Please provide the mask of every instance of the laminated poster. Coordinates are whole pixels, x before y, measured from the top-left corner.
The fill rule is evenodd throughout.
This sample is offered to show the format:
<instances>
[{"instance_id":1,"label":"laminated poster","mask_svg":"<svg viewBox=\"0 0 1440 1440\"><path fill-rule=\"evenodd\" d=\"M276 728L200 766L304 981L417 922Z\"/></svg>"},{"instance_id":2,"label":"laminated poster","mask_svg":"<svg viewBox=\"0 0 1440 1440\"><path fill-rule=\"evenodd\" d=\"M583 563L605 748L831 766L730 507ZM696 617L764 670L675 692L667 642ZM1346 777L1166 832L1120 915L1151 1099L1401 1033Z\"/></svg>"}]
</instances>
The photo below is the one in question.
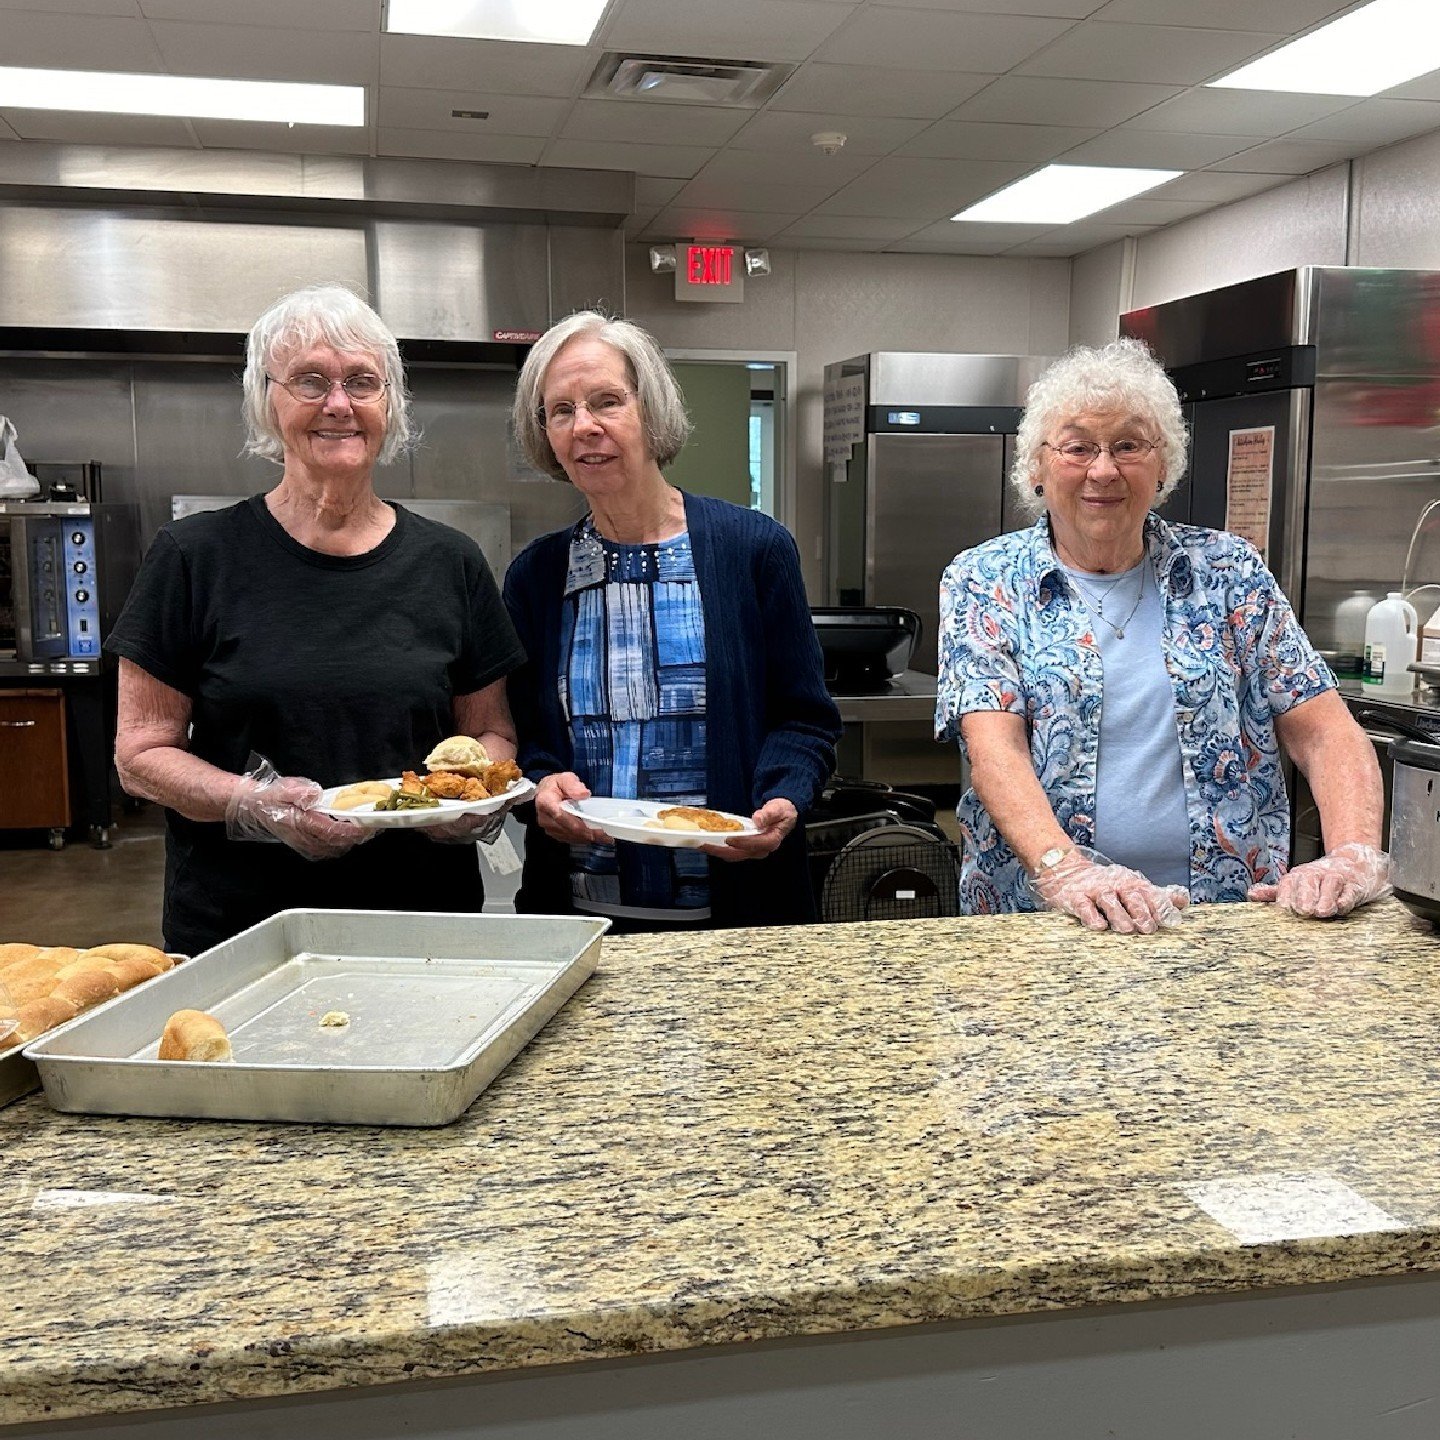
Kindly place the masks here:
<instances>
[{"instance_id":1,"label":"laminated poster","mask_svg":"<svg viewBox=\"0 0 1440 1440\"><path fill-rule=\"evenodd\" d=\"M1227 500L1225 530L1253 543L1268 565L1268 539L1271 507L1275 427L1271 425L1230 431L1227 476Z\"/></svg>"},{"instance_id":2,"label":"laminated poster","mask_svg":"<svg viewBox=\"0 0 1440 1440\"><path fill-rule=\"evenodd\" d=\"M824 459L832 464L839 462L839 474L832 470L832 479L845 480L844 462L849 459L852 445L864 439L864 374L854 374L826 384L824 391L824 417L823 421Z\"/></svg>"}]
</instances>

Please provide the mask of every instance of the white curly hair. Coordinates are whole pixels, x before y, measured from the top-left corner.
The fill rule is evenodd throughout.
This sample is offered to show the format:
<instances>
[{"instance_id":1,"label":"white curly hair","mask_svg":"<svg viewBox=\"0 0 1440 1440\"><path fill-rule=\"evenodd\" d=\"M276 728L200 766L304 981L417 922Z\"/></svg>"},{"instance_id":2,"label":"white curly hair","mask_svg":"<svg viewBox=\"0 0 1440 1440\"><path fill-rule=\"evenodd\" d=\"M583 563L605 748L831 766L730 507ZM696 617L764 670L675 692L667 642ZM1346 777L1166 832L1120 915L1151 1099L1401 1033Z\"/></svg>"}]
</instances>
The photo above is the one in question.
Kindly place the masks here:
<instances>
[{"instance_id":1,"label":"white curly hair","mask_svg":"<svg viewBox=\"0 0 1440 1440\"><path fill-rule=\"evenodd\" d=\"M1101 347L1077 346L1056 361L1031 385L1018 429L1010 481L1021 509L1035 517L1045 509L1043 498L1035 494L1043 441L1075 416L1095 412L1119 412L1140 420L1159 440L1164 473L1151 508L1159 506L1179 482L1187 467L1189 438L1176 388L1148 347L1139 339L1122 338Z\"/></svg>"}]
</instances>

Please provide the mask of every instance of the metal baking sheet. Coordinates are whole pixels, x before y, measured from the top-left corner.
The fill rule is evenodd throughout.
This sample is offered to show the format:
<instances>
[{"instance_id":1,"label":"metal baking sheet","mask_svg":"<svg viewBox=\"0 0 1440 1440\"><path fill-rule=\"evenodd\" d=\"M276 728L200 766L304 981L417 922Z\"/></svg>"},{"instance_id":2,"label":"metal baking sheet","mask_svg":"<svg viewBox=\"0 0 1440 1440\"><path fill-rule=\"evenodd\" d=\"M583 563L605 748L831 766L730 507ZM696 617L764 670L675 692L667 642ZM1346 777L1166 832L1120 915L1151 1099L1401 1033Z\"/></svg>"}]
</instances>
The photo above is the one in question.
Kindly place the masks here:
<instances>
[{"instance_id":1,"label":"metal baking sheet","mask_svg":"<svg viewBox=\"0 0 1440 1440\"><path fill-rule=\"evenodd\" d=\"M590 918L356 911L290 910L276 915L146 985L46 1035L23 1051L36 1064L50 1104L63 1111L172 1117L383 1125L443 1125L457 1119L594 970L607 920ZM186 1008L208 1011L227 1028L235 1055L233 1063L159 1061L155 1051L169 1015ZM321 1027L320 1018L333 1010L349 1016L344 1027Z\"/></svg>"},{"instance_id":2,"label":"metal baking sheet","mask_svg":"<svg viewBox=\"0 0 1440 1440\"><path fill-rule=\"evenodd\" d=\"M0 1108L38 1088L40 1081L35 1065L25 1057L20 1049L13 1049L0 1056Z\"/></svg>"}]
</instances>

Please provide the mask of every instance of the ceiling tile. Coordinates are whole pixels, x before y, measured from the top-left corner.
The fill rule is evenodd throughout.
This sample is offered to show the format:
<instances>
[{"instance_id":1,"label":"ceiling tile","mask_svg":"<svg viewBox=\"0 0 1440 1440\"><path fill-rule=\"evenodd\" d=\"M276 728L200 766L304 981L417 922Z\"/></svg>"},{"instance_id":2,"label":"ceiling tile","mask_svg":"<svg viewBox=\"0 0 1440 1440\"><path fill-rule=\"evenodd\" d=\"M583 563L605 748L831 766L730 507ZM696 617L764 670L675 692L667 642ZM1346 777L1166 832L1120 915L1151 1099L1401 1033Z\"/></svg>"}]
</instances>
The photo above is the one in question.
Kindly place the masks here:
<instances>
[{"instance_id":1,"label":"ceiling tile","mask_svg":"<svg viewBox=\"0 0 1440 1440\"><path fill-rule=\"evenodd\" d=\"M670 203L686 183L684 179L672 177L637 176L635 183L635 202L637 209L645 209L655 211Z\"/></svg>"},{"instance_id":2,"label":"ceiling tile","mask_svg":"<svg viewBox=\"0 0 1440 1440\"><path fill-rule=\"evenodd\" d=\"M378 36L344 31L334 33L255 26L153 22L150 27L167 68L181 74L356 85L372 84L376 71Z\"/></svg>"},{"instance_id":3,"label":"ceiling tile","mask_svg":"<svg viewBox=\"0 0 1440 1440\"><path fill-rule=\"evenodd\" d=\"M946 121L934 124L898 150L899 155L952 159L981 159L1041 162L1059 155L1098 134L1097 129L1081 127Z\"/></svg>"},{"instance_id":4,"label":"ceiling tile","mask_svg":"<svg viewBox=\"0 0 1440 1440\"><path fill-rule=\"evenodd\" d=\"M1052 44L1017 68L1017 74L1098 80L1142 79L1147 82L1189 85L1216 78L1286 37L1276 35L1151 25L1087 23L1076 26Z\"/></svg>"},{"instance_id":5,"label":"ceiling tile","mask_svg":"<svg viewBox=\"0 0 1440 1440\"><path fill-rule=\"evenodd\" d=\"M1070 20L1008 15L962 14L932 10L878 8L858 11L835 36L818 50L816 57L820 61L977 73L1002 74L1063 33L1071 24Z\"/></svg>"},{"instance_id":6,"label":"ceiling tile","mask_svg":"<svg viewBox=\"0 0 1440 1440\"><path fill-rule=\"evenodd\" d=\"M1384 99L1406 99L1440 101L1440 71L1436 71L1394 87L1384 93Z\"/></svg>"},{"instance_id":7,"label":"ceiling tile","mask_svg":"<svg viewBox=\"0 0 1440 1440\"><path fill-rule=\"evenodd\" d=\"M1073 225L1052 230L1037 239L1024 242L1005 252L1008 256L1019 258L1061 258L1074 255L1158 227L1139 225L1124 225L1078 222Z\"/></svg>"},{"instance_id":8,"label":"ceiling tile","mask_svg":"<svg viewBox=\"0 0 1440 1440\"><path fill-rule=\"evenodd\" d=\"M1283 0L1204 0L1201 4L1194 0L1110 0L1091 15L1094 20L1160 25L1164 24L1290 34L1308 28L1350 6L1354 0Z\"/></svg>"},{"instance_id":9,"label":"ceiling tile","mask_svg":"<svg viewBox=\"0 0 1440 1440\"><path fill-rule=\"evenodd\" d=\"M890 250L919 253L995 254L1018 243L1039 237L1054 227L1042 225L991 224L945 220L913 232L897 243L885 247Z\"/></svg>"},{"instance_id":10,"label":"ceiling tile","mask_svg":"<svg viewBox=\"0 0 1440 1440\"><path fill-rule=\"evenodd\" d=\"M383 156L449 159L478 162L538 165L548 142L542 137L496 135L492 136L472 135L447 131L381 127L377 132L376 151Z\"/></svg>"},{"instance_id":11,"label":"ceiling tile","mask_svg":"<svg viewBox=\"0 0 1440 1440\"><path fill-rule=\"evenodd\" d=\"M809 210L833 193L833 187L798 186L768 182L739 175L711 175L707 166L677 195L675 205L754 211L788 211L792 218Z\"/></svg>"},{"instance_id":12,"label":"ceiling tile","mask_svg":"<svg viewBox=\"0 0 1440 1440\"><path fill-rule=\"evenodd\" d=\"M142 14L138 0L67 0L62 9L69 14L119 16L141 19ZM44 6L45 0L0 0L0 12L16 10L34 11ZM51 14L62 7L50 6Z\"/></svg>"},{"instance_id":13,"label":"ceiling tile","mask_svg":"<svg viewBox=\"0 0 1440 1440\"><path fill-rule=\"evenodd\" d=\"M0 11L0 53L6 64L66 69L100 69L147 73L160 71L165 68L145 20L86 15L52 14L30 11Z\"/></svg>"},{"instance_id":14,"label":"ceiling tile","mask_svg":"<svg viewBox=\"0 0 1440 1440\"><path fill-rule=\"evenodd\" d=\"M570 168L615 169L658 176L691 178L714 154L713 146L674 146L562 139L550 141L544 155L544 164Z\"/></svg>"},{"instance_id":15,"label":"ceiling tile","mask_svg":"<svg viewBox=\"0 0 1440 1440\"><path fill-rule=\"evenodd\" d=\"M1212 164L1268 138L1264 136L1214 135L1151 131L1121 126L1079 145L1064 156L1065 163L1193 170Z\"/></svg>"},{"instance_id":16,"label":"ceiling tile","mask_svg":"<svg viewBox=\"0 0 1440 1440\"><path fill-rule=\"evenodd\" d=\"M1220 172L1229 169L1252 172L1299 175L1309 173L1352 157L1360 147L1346 142L1297 142L1287 138L1267 142L1211 167Z\"/></svg>"},{"instance_id":17,"label":"ceiling tile","mask_svg":"<svg viewBox=\"0 0 1440 1440\"><path fill-rule=\"evenodd\" d=\"M553 133L573 103L567 100L503 95L487 92L423 89L408 87L381 86L379 90L378 123L388 128L410 128L491 134L547 136ZM488 111L486 120L456 119L451 113L456 109Z\"/></svg>"},{"instance_id":18,"label":"ceiling tile","mask_svg":"<svg viewBox=\"0 0 1440 1440\"><path fill-rule=\"evenodd\" d=\"M790 149L775 152L726 150L719 153L695 176L695 181L751 181L780 186L791 186L811 192L819 192L818 199L829 195L877 163L876 157L840 153L830 157L812 148L806 151ZM758 205L741 208L784 208Z\"/></svg>"},{"instance_id":19,"label":"ceiling tile","mask_svg":"<svg viewBox=\"0 0 1440 1440\"><path fill-rule=\"evenodd\" d=\"M811 238L798 245L788 241L783 230L767 243L773 248L795 248L810 251L844 252L874 254L884 252L879 243L873 240L820 237Z\"/></svg>"},{"instance_id":20,"label":"ceiling tile","mask_svg":"<svg viewBox=\"0 0 1440 1440\"><path fill-rule=\"evenodd\" d=\"M812 137L816 132L837 131L847 136L841 155L875 156L887 154L926 127L924 118L887 119L841 114L821 114L768 110L752 117L730 142L731 149L796 150L808 152L816 149Z\"/></svg>"},{"instance_id":21,"label":"ceiling tile","mask_svg":"<svg viewBox=\"0 0 1440 1440\"><path fill-rule=\"evenodd\" d=\"M15 109L5 109L2 113L19 137L29 141L87 144L94 143L96 116L92 114ZM107 144L164 146L192 149L197 145L196 135L183 119L147 116L105 115L103 121Z\"/></svg>"},{"instance_id":22,"label":"ceiling tile","mask_svg":"<svg viewBox=\"0 0 1440 1440\"><path fill-rule=\"evenodd\" d=\"M1096 220L1100 223L1158 225L1169 225L1210 208L1209 202L1194 200L1150 199L1151 191L1146 194L1096 212Z\"/></svg>"},{"instance_id":23,"label":"ceiling tile","mask_svg":"<svg viewBox=\"0 0 1440 1440\"><path fill-rule=\"evenodd\" d=\"M302 5L290 0L244 0L243 6L211 0L139 0L139 9L150 20L243 22L248 25L323 31L346 30L375 33L377 25L375 0L306 0ZM67 8L74 8L75 0L66 0Z\"/></svg>"},{"instance_id":24,"label":"ceiling tile","mask_svg":"<svg viewBox=\"0 0 1440 1440\"><path fill-rule=\"evenodd\" d=\"M672 0L628 0L603 31L606 49L736 59L803 61L847 19L848 7L825 0L726 0L719 5L677 4Z\"/></svg>"},{"instance_id":25,"label":"ceiling tile","mask_svg":"<svg viewBox=\"0 0 1440 1440\"><path fill-rule=\"evenodd\" d=\"M792 76L769 104L768 111L792 111L841 115L861 115L934 119L945 114L990 83L990 77L976 74L811 63Z\"/></svg>"},{"instance_id":26,"label":"ceiling tile","mask_svg":"<svg viewBox=\"0 0 1440 1440\"><path fill-rule=\"evenodd\" d=\"M891 157L878 161L870 170L818 207L821 214L939 219L956 211L1025 173L1026 165L1005 162L947 161Z\"/></svg>"},{"instance_id":27,"label":"ceiling tile","mask_svg":"<svg viewBox=\"0 0 1440 1440\"><path fill-rule=\"evenodd\" d=\"M746 243L764 243L795 219L794 212L770 213L672 206L660 212L650 227L650 238L718 239Z\"/></svg>"},{"instance_id":28,"label":"ceiling tile","mask_svg":"<svg viewBox=\"0 0 1440 1440\"><path fill-rule=\"evenodd\" d=\"M750 117L751 112L733 107L698 106L655 102L591 99L582 99L576 102L561 131L565 137L594 140L717 146L724 144Z\"/></svg>"},{"instance_id":29,"label":"ceiling tile","mask_svg":"<svg viewBox=\"0 0 1440 1440\"><path fill-rule=\"evenodd\" d=\"M197 121L190 122L202 146L213 149L249 149L305 155L369 155L371 148L370 127L263 124L226 121Z\"/></svg>"},{"instance_id":30,"label":"ceiling tile","mask_svg":"<svg viewBox=\"0 0 1440 1440\"><path fill-rule=\"evenodd\" d=\"M1289 132L1285 139L1302 141L1345 140L1355 142L1358 151L1381 147L1412 136L1440 129L1440 102L1375 97L1366 99L1336 115Z\"/></svg>"},{"instance_id":31,"label":"ceiling tile","mask_svg":"<svg viewBox=\"0 0 1440 1440\"><path fill-rule=\"evenodd\" d=\"M1146 112L1132 127L1154 131L1170 130L1195 133L1275 136L1346 109L1356 103L1353 98L1272 92L1201 88L1185 93Z\"/></svg>"},{"instance_id":32,"label":"ceiling tile","mask_svg":"<svg viewBox=\"0 0 1440 1440\"><path fill-rule=\"evenodd\" d=\"M4 120L3 115L0 115L0 140L7 141L18 141L20 138L16 131Z\"/></svg>"},{"instance_id":33,"label":"ceiling tile","mask_svg":"<svg viewBox=\"0 0 1440 1440\"><path fill-rule=\"evenodd\" d=\"M1211 203L1226 203L1270 189L1284 182L1282 177L1270 174L1227 172L1204 170L1184 175L1150 192L1157 198L1195 199Z\"/></svg>"},{"instance_id":34,"label":"ceiling tile","mask_svg":"<svg viewBox=\"0 0 1440 1440\"><path fill-rule=\"evenodd\" d=\"M872 0L873 8L897 8L936 9L954 12L994 14L1001 13L1014 16L1065 17L1082 20L1095 9L1096 0Z\"/></svg>"},{"instance_id":35,"label":"ceiling tile","mask_svg":"<svg viewBox=\"0 0 1440 1440\"><path fill-rule=\"evenodd\" d=\"M1123 122L1180 93L1176 87L1136 82L1111 82L1008 76L1001 78L954 110L946 119L1082 126L1105 128Z\"/></svg>"},{"instance_id":36,"label":"ceiling tile","mask_svg":"<svg viewBox=\"0 0 1440 1440\"><path fill-rule=\"evenodd\" d=\"M823 239L840 239L882 241L897 239L912 232L916 225L910 220L867 217L807 215L788 227L781 238L797 243Z\"/></svg>"},{"instance_id":37,"label":"ceiling tile","mask_svg":"<svg viewBox=\"0 0 1440 1440\"><path fill-rule=\"evenodd\" d=\"M380 38L380 82L385 85L467 90L490 90L507 94L568 97L576 95L595 67L595 54L576 47L384 34Z\"/></svg>"}]
</instances>

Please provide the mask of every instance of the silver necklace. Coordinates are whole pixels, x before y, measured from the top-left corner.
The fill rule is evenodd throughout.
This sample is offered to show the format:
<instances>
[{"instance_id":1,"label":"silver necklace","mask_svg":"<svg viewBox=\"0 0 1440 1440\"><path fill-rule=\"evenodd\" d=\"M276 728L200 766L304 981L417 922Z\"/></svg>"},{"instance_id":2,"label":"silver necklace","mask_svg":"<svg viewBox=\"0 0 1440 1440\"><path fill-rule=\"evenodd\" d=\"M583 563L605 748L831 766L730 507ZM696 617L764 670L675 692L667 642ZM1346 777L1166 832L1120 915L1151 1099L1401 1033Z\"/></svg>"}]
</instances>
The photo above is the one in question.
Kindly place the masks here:
<instances>
[{"instance_id":1,"label":"silver necklace","mask_svg":"<svg viewBox=\"0 0 1440 1440\"><path fill-rule=\"evenodd\" d=\"M1094 616L1100 619L1113 633L1117 639L1124 639L1126 629L1137 612L1145 591L1146 567L1142 565L1140 569L1139 583L1134 602L1124 620L1118 625L1106 615L1103 599L1099 599L1090 593L1072 574L1071 579L1075 581L1076 587ZM1112 596L1116 587L1112 587L1110 592Z\"/></svg>"}]
</instances>

